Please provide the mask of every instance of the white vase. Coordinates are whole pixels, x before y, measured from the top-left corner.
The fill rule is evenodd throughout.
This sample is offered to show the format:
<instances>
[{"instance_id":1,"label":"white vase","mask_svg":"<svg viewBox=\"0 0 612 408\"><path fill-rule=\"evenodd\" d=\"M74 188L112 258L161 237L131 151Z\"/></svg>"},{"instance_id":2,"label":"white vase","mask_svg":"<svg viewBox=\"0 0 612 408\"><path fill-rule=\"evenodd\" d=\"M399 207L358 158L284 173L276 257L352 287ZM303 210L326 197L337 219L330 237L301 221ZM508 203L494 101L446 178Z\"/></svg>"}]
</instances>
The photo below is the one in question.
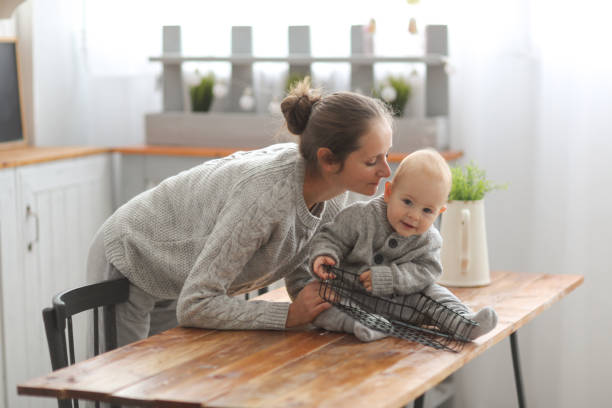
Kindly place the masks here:
<instances>
[{"instance_id":1,"label":"white vase","mask_svg":"<svg viewBox=\"0 0 612 408\"><path fill-rule=\"evenodd\" d=\"M441 254L443 271L438 283L450 286L459 286L463 287L474 286L482 286L490 283L490 275L485 223L484 200L475 201L452 201L448 203L446 211L441 216L441 233L443 240Z\"/></svg>"}]
</instances>

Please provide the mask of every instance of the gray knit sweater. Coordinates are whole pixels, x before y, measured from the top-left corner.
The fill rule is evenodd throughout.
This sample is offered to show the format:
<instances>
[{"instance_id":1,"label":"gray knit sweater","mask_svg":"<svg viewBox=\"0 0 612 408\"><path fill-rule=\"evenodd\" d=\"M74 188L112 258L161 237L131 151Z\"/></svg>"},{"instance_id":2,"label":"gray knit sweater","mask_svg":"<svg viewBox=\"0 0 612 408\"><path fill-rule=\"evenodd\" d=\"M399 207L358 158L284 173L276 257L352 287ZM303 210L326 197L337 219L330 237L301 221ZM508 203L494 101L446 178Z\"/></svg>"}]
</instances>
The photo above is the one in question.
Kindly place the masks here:
<instances>
[{"instance_id":1,"label":"gray knit sweater","mask_svg":"<svg viewBox=\"0 0 612 408\"><path fill-rule=\"evenodd\" d=\"M394 232L386 216L387 206L382 195L365 202L358 202L343 209L332 223L325 224L313 239L309 262L310 266L318 255L330 255L339 267L355 273L361 273L368 269L372 270L372 294L377 295L408 294L420 291L437 280L442 272L440 253L442 239L437 229L433 226L423 234L403 237Z\"/></svg>"},{"instance_id":2,"label":"gray knit sweater","mask_svg":"<svg viewBox=\"0 0 612 408\"><path fill-rule=\"evenodd\" d=\"M239 152L227 157L210 161L165 180L155 188L142 193L121 207L104 223L103 230L107 259L134 284L153 295L165 299L178 299L177 314L179 324L187 326L228 329L284 329L289 304L246 300L232 296L266 286L284 277L292 299L311 278L307 269L308 246L314 233L322 223L330 221L346 203L347 194L317 205L311 213L307 208L303 198L305 163L294 143L285 143L250 152Z\"/></svg>"}]
</instances>

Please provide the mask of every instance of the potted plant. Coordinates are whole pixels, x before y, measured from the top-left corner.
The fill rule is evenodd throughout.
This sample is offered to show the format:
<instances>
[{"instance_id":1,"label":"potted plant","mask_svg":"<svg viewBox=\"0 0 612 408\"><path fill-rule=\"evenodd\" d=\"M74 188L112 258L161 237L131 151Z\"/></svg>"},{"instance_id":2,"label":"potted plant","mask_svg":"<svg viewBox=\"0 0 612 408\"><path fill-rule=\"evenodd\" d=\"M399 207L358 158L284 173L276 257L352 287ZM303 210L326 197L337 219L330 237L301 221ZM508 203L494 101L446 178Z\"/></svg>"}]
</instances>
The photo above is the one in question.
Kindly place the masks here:
<instances>
[{"instance_id":1,"label":"potted plant","mask_svg":"<svg viewBox=\"0 0 612 408\"><path fill-rule=\"evenodd\" d=\"M474 201L483 200L486 193L498 189L506 189L507 185L496 184L490 180L487 179L485 171L481 169L472 161L464 166L451 167L452 179L452 187L449 196L449 201Z\"/></svg>"},{"instance_id":2,"label":"potted plant","mask_svg":"<svg viewBox=\"0 0 612 408\"><path fill-rule=\"evenodd\" d=\"M452 180L452 185L446 210L443 214L441 220L441 233L443 240L441 255L443 272L438 282L445 285L456 286L482 286L490 283L490 276L486 235L484 204L484 198L487 193L497 189L506 189L506 185L496 184L487 179L485 171L479 168L473 161L466 165L451 168Z\"/></svg>"},{"instance_id":3,"label":"potted plant","mask_svg":"<svg viewBox=\"0 0 612 408\"><path fill-rule=\"evenodd\" d=\"M191 87L190 88L192 111L197 112L208 112L211 106L214 97L213 90L215 83L215 78L213 73L209 73L209 74L201 78L200 83Z\"/></svg>"},{"instance_id":4,"label":"potted plant","mask_svg":"<svg viewBox=\"0 0 612 408\"><path fill-rule=\"evenodd\" d=\"M411 94L411 87L409 82L401 76L397 76L389 75L379 86L379 87L373 90L373 95L382 100L389 105L393 112L394 116L399 117L403 116L405 106L409 99Z\"/></svg>"}]
</instances>

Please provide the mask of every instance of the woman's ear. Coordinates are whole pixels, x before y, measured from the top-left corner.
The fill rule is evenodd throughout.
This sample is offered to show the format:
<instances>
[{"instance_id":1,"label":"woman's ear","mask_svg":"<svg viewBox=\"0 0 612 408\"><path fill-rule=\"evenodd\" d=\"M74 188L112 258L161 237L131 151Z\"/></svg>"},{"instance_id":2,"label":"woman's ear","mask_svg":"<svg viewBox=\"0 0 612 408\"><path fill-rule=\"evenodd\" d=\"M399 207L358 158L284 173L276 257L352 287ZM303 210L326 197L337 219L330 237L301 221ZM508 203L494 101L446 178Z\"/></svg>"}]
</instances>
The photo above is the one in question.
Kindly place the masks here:
<instances>
[{"instance_id":1,"label":"woman's ear","mask_svg":"<svg viewBox=\"0 0 612 408\"><path fill-rule=\"evenodd\" d=\"M317 149L317 157L319 164L324 172L335 174L340 170L340 162L336 158L332 151L329 148L323 147Z\"/></svg>"},{"instance_id":2,"label":"woman's ear","mask_svg":"<svg viewBox=\"0 0 612 408\"><path fill-rule=\"evenodd\" d=\"M391 181L387 181L385 184L384 195L384 201L388 203L391 195L392 183Z\"/></svg>"}]
</instances>

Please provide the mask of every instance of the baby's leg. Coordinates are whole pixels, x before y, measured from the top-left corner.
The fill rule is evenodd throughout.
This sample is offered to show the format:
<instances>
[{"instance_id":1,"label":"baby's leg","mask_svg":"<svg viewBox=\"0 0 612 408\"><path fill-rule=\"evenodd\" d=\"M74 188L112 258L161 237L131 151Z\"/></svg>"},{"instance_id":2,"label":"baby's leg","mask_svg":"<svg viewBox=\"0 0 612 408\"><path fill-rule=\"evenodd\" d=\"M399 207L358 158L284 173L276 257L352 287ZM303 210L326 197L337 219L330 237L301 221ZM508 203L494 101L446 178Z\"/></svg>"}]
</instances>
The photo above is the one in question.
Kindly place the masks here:
<instances>
[{"instance_id":1,"label":"baby's leg","mask_svg":"<svg viewBox=\"0 0 612 408\"><path fill-rule=\"evenodd\" d=\"M364 342L368 342L378 340L384 338L388 336L388 334L383 332L371 329L358 321L355 321L354 328L353 327L354 334L358 339Z\"/></svg>"},{"instance_id":2,"label":"baby's leg","mask_svg":"<svg viewBox=\"0 0 612 408\"><path fill-rule=\"evenodd\" d=\"M329 331L340 332L353 333L354 319L341 311L335 307L333 307L321 313L314 319L313 324L318 327L322 328Z\"/></svg>"},{"instance_id":3,"label":"baby's leg","mask_svg":"<svg viewBox=\"0 0 612 408\"><path fill-rule=\"evenodd\" d=\"M424 289L423 294L432 299L434 302L428 301L427 315L432 319L432 323L436 326L443 332L465 339L471 339L470 335L476 326L471 322L467 320L467 315L472 314L472 310L464 304L451 292L446 288L437 284L433 284Z\"/></svg>"},{"instance_id":4,"label":"baby's leg","mask_svg":"<svg viewBox=\"0 0 612 408\"><path fill-rule=\"evenodd\" d=\"M318 315L313 322L314 325L329 331L352 333L360 340L366 342L377 340L388 336L387 334L379 331L373 330L360 323L334 306Z\"/></svg>"},{"instance_id":5,"label":"baby's leg","mask_svg":"<svg viewBox=\"0 0 612 408\"><path fill-rule=\"evenodd\" d=\"M387 310L381 311L382 315L387 315L392 319L420 326L435 326L439 331L469 340L474 338L471 332L480 333L474 330L478 327L467 319L477 316L453 294L446 288L436 284L431 284L420 293L392 297Z\"/></svg>"},{"instance_id":6,"label":"baby's leg","mask_svg":"<svg viewBox=\"0 0 612 408\"><path fill-rule=\"evenodd\" d=\"M487 333L493 329L496 325L498 320L497 315L494 309L490 306L486 306L476 313L469 313L464 316L480 324L470 332L469 339L472 340L482 335Z\"/></svg>"},{"instance_id":7,"label":"baby's leg","mask_svg":"<svg viewBox=\"0 0 612 408\"><path fill-rule=\"evenodd\" d=\"M441 309L431 314L434 319L437 317L442 324L441 329L466 338L472 340L492 330L497 325L497 315L493 308L488 306L475 313L446 288L437 284L432 284L424 290L425 294L448 308L446 309ZM448 311L449 309L468 319L469 319L479 324L475 327L462 319L458 319L454 314Z\"/></svg>"}]
</instances>

